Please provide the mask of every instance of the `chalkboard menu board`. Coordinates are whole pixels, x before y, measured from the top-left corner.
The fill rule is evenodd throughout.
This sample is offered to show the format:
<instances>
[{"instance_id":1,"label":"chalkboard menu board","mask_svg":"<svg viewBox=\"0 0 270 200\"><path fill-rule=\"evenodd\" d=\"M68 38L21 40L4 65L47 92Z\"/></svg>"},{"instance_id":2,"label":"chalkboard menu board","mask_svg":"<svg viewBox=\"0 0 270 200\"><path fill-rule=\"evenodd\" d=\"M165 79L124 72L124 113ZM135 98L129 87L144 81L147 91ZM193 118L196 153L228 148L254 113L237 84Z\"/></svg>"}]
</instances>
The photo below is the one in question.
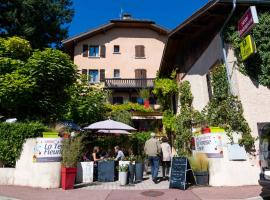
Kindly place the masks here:
<instances>
[{"instance_id":1,"label":"chalkboard menu board","mask_svg":"<svg viewBox=\"0 0 270 200\"><path fill-rule=\"evenodd\" d=\"M171 167L170 182L169 187L172 188L177 188L183 190L185 190L190 182L192 184L196 184L195 181L195 177L194 179L193 173L187 158L185 157L173 157Z\"/></svg>"}]
</instances>

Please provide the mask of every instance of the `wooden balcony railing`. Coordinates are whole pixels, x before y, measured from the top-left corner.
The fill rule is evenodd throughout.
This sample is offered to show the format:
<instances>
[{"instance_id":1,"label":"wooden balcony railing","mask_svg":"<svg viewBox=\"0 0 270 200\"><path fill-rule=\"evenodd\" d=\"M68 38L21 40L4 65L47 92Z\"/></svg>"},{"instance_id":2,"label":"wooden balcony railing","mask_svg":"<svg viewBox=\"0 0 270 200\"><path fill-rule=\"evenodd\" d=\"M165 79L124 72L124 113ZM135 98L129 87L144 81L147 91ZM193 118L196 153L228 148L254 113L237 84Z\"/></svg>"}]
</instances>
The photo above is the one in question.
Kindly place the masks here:
<instances>
[{"instance_id":1,"label":"wooden balcony railing","mask_svg":"<svg viewBox=\"0 0 270 200\"><path fill-rule=\"evenodd\" d=\"M154 86L154 78L140 79L117 79L113 78L115 79L105 79L105 87L110 89L125 88L153 88Z\"/></svg>"}]
</instances>

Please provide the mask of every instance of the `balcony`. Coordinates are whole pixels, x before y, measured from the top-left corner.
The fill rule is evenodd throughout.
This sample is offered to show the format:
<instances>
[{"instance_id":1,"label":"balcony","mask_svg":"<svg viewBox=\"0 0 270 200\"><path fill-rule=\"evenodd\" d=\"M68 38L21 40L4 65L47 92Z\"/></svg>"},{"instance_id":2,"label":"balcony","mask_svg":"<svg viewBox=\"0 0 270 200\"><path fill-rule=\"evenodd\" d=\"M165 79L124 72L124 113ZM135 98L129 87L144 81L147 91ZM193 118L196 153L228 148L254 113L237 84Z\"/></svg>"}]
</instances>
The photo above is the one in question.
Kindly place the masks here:
<instances>
[{"instance_id":1,"label":"balcony","mask_svg":"<svg viewBox=\"0 0 270 200\"><path fill-rule=\"evenodd\" d=\"M105 79L105 88L112 89L132 89L149 88L153 88L154 86L154 78L140 79L118 79L112 78L114 79Z\"/></svg>"}]
</instances>

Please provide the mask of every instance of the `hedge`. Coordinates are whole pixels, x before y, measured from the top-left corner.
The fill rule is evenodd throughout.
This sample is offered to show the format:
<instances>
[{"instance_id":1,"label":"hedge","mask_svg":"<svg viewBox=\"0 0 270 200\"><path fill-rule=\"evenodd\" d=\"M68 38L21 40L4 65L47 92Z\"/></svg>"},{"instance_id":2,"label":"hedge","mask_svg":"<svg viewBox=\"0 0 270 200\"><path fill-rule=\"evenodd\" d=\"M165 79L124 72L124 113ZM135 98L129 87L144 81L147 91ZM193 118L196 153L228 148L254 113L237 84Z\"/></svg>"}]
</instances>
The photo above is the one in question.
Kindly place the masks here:
<instances>
[{"instance_id":1,"label":"hedge","mask_svg":"<svg viewBox=\"0 0 270 200\"><path fill-rule=\"evenodd\" d=\"M0 161L2 161L5 167L15 167L16 161L20 156L21 154L22 148L24 143L27 138L33 138L41 136L43 132L47 130L46 126L38 122L31 122L7 123L3 122L5 123L0 123Z\"/></svg>"}]
</instances>

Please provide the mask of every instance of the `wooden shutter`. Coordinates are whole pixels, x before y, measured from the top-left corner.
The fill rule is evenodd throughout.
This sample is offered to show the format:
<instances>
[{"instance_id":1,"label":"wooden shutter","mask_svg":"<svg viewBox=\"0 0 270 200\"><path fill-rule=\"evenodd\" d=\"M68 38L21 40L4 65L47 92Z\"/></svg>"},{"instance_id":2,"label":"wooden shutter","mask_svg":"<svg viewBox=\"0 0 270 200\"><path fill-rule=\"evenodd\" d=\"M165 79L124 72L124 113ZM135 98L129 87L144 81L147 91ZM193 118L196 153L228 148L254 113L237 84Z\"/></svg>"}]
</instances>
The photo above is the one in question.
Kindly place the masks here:
<instances>
[{"instance_id":1,"label":"wooden shutter","mask_svg":"<svg viewBox=\"0 0 270 200\"><path fill-rule=\"evenodd\" d=\"M136 69L135 72L135 78L138 79L146 79L147 77L147 73L146 69Z\"/></svg>"},{"instance_id":2,"label":"wooden shutter","mask_svg":"<svg viewBox=\"0 0 270 200\"><path fill-rule=\"evenodd\" d=\"M87 75L87 69L82 69L82 73L83 75Z\"/></svg>"},{"instance_id":3,"label":"wooden shutter","mask_svg":"<svg viewBox=\"0 0 270 200\"><path fill-rule=\"evenodd\" d=\"M144 45L136 45L135 48L135 57L137 58L141 58L145 57L145 50L144 52L145 48Z\"/></svg>"},{"instance_id":4,"label":"wooden shutter","mask_svg":"<svg viewBox=\"0 0 270 200\"><path fill-rule=\"evenodd\" d=\"M89 45L85 44L83 46L83 57L88 57L88 46Z\"/></svg>"},{"instance_id":5,"label":"wooden shutter","mask_svg":"<svg viewBox=\"0 0 270 200\"><path fill-rule=\"evenodd\" d=\"M100 82L104 82L105 80L105 69L100 69Z\"/></svg>"},{"instance_id":6,"label":"wooden shutter","mask_svg":"<svg viewBox=\"0 0 270 200\"><path fill-rule=\"evenodd\" d=\"M101 57L105 58L106 56L106 46L105 45L101 45L100 56Z\"/></svg>"}]
</instances>

